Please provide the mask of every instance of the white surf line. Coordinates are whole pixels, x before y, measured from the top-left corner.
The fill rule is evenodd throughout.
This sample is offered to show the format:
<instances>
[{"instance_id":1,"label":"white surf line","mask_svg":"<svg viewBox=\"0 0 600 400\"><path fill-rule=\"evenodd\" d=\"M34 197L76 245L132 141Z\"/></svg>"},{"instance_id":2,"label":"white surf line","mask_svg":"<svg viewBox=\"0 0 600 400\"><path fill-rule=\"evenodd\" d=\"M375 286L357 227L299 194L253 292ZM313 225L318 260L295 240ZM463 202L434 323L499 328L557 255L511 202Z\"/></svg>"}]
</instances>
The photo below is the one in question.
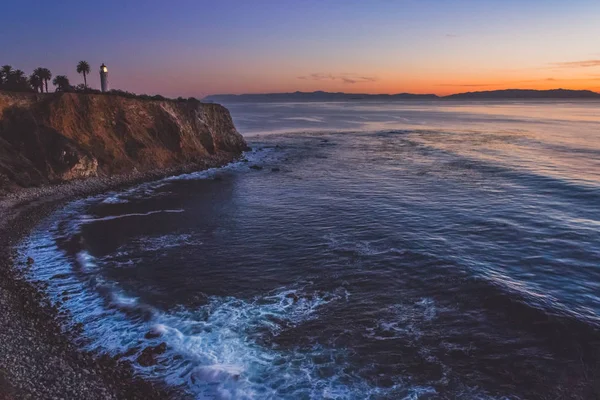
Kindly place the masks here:
<instances>
[{"instance_id":1,"label":"white surf line","mask_svg":"<svg viewBox=\"0 0 600 400\"><path fill-rule=\"evenodd\" d=\"M123 218L138 216L146 216L159 213L180 213L186 211L183 209L169 209L163 210L152 211L145 213L132 213L115 216L111 216L96 218L89 218L84 216L81 220L81 223L89 223L101 221L105 221Z\"/></svg>"}]
</instances>

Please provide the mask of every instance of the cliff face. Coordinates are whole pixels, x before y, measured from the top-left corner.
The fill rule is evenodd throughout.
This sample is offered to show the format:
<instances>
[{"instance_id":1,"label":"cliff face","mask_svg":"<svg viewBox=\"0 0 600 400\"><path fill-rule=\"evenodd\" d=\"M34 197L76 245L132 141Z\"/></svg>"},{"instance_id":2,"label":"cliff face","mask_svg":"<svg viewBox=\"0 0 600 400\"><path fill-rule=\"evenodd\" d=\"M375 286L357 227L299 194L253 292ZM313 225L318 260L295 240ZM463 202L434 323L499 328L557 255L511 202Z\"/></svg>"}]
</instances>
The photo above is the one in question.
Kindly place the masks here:
<instances>
[{"instance_id":1,"label":"cliff face","mask_svg":"<svg viewBox=\"0 0 600 400\"><path fill-rule=\"evenodd\" d=\"M26 187L81 178L151 170L210 161L227 162L239 156L246 147L244 139L236 130L227 109L219 105L188 101L184 102L134 99L110 95L62 93L44 95L34 94L0 92L0 187Z\"/></svg>"}]
</instances>

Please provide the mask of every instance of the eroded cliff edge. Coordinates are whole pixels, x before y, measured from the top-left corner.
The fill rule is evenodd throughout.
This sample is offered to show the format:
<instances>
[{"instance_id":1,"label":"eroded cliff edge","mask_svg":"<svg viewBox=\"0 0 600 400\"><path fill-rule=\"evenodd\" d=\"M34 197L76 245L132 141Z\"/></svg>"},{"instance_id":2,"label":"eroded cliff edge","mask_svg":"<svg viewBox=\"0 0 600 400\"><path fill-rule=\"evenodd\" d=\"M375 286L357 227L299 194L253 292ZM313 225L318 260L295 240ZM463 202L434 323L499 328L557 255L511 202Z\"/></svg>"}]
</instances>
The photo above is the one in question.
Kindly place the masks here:
<instances>
[{"instance_id":1,"label":"eroded cliff edge","mask_svg":"<svg viewBox=\"0 0 600 400\"><path fill-rule=\"evenodd\" d=\"M226 108L217 104L206 104L195 101L150 100L108 95L72 93L37 94L0 92L0 193L20 188L67 181L96 176L108 176L133 172L142 172L196 164L200 167L205 165L224 164L238 157L247 147L243 137L238 133Z\"/></svg>"}]
</instances>

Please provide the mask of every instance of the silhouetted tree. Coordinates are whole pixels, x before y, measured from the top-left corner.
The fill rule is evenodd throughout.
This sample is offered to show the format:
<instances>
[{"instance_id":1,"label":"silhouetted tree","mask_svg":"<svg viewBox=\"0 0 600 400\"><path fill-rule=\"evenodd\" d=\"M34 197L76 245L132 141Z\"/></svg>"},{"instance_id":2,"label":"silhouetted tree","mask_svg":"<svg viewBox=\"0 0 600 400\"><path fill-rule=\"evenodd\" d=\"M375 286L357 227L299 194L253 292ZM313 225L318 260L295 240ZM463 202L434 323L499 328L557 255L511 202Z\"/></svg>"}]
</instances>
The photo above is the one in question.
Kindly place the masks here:
<instances>
[{"instance_id":1,"label":"silhouetted tree","mask_svg":"<svg viewBox=\"0 0 600 400\"><path fill-rule=\"evenodd\" d=\"M87 84L86 75L90 73L90 68L89 64L85 61L80 61L77 66L77 73L83 74L84 82L84 87L87 88Z\"/></svg>"},{"instance_id":2,"label":"silhouetted tree","mask_svg":"<svg viewBox=\"0 0 600 400\"><path fill-rule=\"evenodd\" d=\"M71 86L69 81L67 77L64 75L57 75L52 82L56 87L56 91L66 92L70 90Z\"/></svg>"},{"instance_id":3,"label":"silhouetted tree","mask_svg":"<svg viewBox=\"0 0 600 400\"><path fill-rule=\"evenodd\" d=\"M5 87L8 81L8 79L13 70L12 66L8 65L5 65L0 68L0 87Z\"/></svg>"},{"instance_id":4,"label":"silhouetted tree","mask_svg":"<svg viewBox=\"0 0 600 400\"><path fill-rule=\"evenodd\" d=\"M15 86L15 90L22 90L27 91L30 89L27 77L23 71L19 69L16 69L11 76L11 78Z\"/></svg>"},{"instance_id":5,"label":"silhouetted tree","mask_svg":"<svg viewBox=\"0 0 600 400\"><path fill-rule=\"evenodd\" d=\"M4 71L3 69L3 89L14 91L31 91L27 78L22 70L18 70Z\"/></svg>"},{"instance_id":6,"label":"silhouetted tree","mask_svg":"<svg viewBox=\"0 0 600 400\"><path fill-rule=\"evenodd\" d=\"M32 73L29 78L29 83L30 85L36 93L39 92L43 92L43 84L42 80L37 74L33 73Z\"/></svg>"},{"instance_id":7,"label":"silhouetted tree","mask_svg":"<svg viewBox=\"0 0 600 400\"><path fill-rule=\"evenodd\" d=\"M35 69L34 73L40 77L45 84L46 93L48 93L48 81L52 78L52 74L50 70L49 69L40 67Z\"/></svg>"},{"instance_id":8,"label":"silhouetted tree","mask_svg":"<svg viewBox=\"0 0 600 400\"><path fill-rule=\"evenodd\" d=\"M43 93L44 91L44 81L43 77L44 73L43 71L44 69L40 67L34 69L33 74L31 74L36 76L40 83L40 92Z\"/></svg>"}]
</instances>

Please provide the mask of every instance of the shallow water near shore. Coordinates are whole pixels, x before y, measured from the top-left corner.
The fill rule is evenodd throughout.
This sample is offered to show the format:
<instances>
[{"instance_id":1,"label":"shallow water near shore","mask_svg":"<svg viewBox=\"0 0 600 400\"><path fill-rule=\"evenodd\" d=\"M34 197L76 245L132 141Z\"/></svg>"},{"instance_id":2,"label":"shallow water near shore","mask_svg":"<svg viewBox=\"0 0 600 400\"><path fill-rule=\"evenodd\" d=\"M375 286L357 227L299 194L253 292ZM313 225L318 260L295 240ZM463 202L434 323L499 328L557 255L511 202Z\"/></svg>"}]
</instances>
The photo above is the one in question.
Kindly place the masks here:
<instances>
[{"instance_id":1,"label":"shallow water near shore","mask_svg":"<svg viewBox=\"0 0 600 400\"><path fill-rule=\"evenodd\" d=\"M600 103L371 103L227 104L240 131L251 135L248 159L226 167L174 177L71 203L45 220L21 246L23 257L34 257L30 279L47 281L49 295L73 316L66 329L81 328L81 346L134 362L140 375L182 388L197 398L383 399L592 397L600 395L600 200Z\"/></svg>"}]
</instances>

